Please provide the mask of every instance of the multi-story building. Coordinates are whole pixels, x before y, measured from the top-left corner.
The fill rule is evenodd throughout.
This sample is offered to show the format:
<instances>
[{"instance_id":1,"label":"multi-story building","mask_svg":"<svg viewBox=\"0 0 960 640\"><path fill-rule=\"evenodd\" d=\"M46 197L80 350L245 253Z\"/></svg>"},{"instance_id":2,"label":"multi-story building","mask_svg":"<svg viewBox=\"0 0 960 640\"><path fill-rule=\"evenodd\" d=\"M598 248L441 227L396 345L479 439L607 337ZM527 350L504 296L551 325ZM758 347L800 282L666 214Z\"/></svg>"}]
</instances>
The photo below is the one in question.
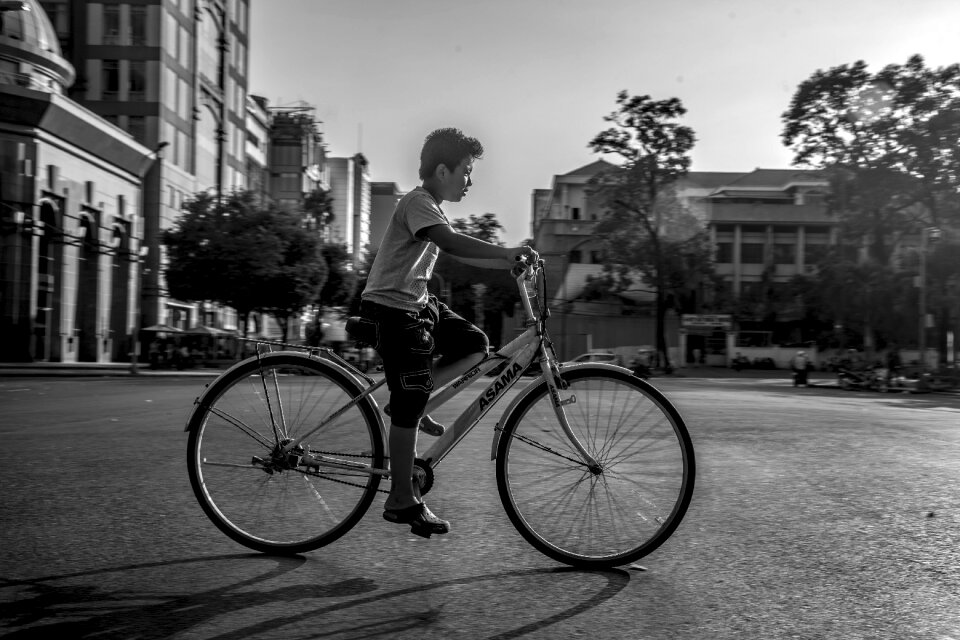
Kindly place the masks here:
<instances>
[{"instance_id":1,"label":"multi-story building","mask_svg":"<svg viewBox=\"0 0 960 640\"><path fill-rule=\"evenodd\" d=\"M692 172L681 183L680 193L690 209L707 222L716 251L715 258L716 272L728 282L735 296L760 295L759 288L768 282L772 288L784 287L793 276L806 273L806 267L814 264L828 246L836 243L836 221L827 215L824 199L829 185L821 173L799 170L757 169L746 174L716 174Z\"/></svg>"},{"instance_id":2,"label":"multi-story building","mask_svg":"<svg viewBox=\"0 0 960 640\"><path fill-rule=\"evenodd\" d=\"M836 221L827 215L824 199L828 184L821 174L797 170L758 169L745 173L689 172L677 185L678 199L705 223L716 248L715 268L735 298L761 296L766 290L785 287L792 277L806 272L828 245L836 242ZM589 181L597 173L613 168L611 164L600 160L563 175L555 175L550 189L538 189L533 192L532 230L536 248L548 259L548 282L554 283L549 294L552 300L570 302L581 296L589 277L601 274L605 260L600 239L593 234L597 221L603 214L602 205L590 196ZM621 296L629 303L626 308L642 317L649 314L654 294L641 286ZM704 348L697 337L686 345L680 345L678 322L671 342L682 354L691 344ZM593 306L594 313L619 317L625 309ZM643 326L639 337L646 342L651 339L649 326ZM612 340L622 339L622 334L606 331Z\"/></svg>"},{"instance_id":3,"label":"multi-story building","mask_svg":"<svg viewBox=\"0 0 960 640\"><path fill-rule=\"evenodd\" d=\"M329 170L327 166L326 149L319 126L314 114L314 108L307 104L293 107L273 107L268 109L271 115L268 162L270 175L268 191L274 202L295 210L302 210L305 198L316 189L330 190Z\"/></svg>"},{"instance_id":4,"label":"multi-story building","mask_svg":"<svg viewBox=\"0 0 960 640\"><path fill-rule=\"evenodd\" d=\"M534 246L545 257L547 282L552 284L550 294L556 300L573 300L580 295L589 277L600 274L603 268L602 241L594 235L594 228L602 212L601 207L589 194L589 181L599 173L615 167L602 159L561 175L555 175L550 189L537 189L533 191L531 221Z\"/></svg>"},{"instance_id":5,"label":"multi-story building","mask_svg":"<svg viewBox=\"0 0 960 640\"><path fill-rule=\"evenodd\" d=\"M375 252L382 240L397 203L405 194L395 182L371 182L371 198L370 231L369 244Z\"/></svg>"},{"instance_id":6,"label":"multi-story building","mask_svg":"<svg viewBox=\"0 0 960 640\"><path fill-rule=\"evenodd\" d=\"M0 361L90 362L127 361L137 325L140 258L144 251L143 180L153 162L151 151L132 136L64 95L74 78L74 67L62 56L56 33L37 0L6 4L27 7L27 11L0 9L0 266Z\"/></svg>"},{"instance_id":7,"label":"multi-story building","mask_svg":"<svg viewBox=\"0 0 960 640\"><path fill-rule=\"evenodd\" d=\"M330 242L344 244L352 257L354 269L360 268L364 261L366 246L370 242L371 192L368 161L362 154L358 153L350 157L339 157L327 158L330 171L331 193L333 201L333 219L330 225Z\"/></svg>"},{"instance_id":8,"label":"multi-story building","mask_svg":"<svg viewBox=\"0 0 960 640\"><path fill-rule=\"evenodd\" d=\"M246 121L249 0L102 0L94 3L83 0L41 0L58 34L63 52L77 70L77 79L70 90L70 97L125 131L147 148L164 151L146 179L144 203L146 253L143 274L142 324L148 325L160 322L183 329L200 321L197 306L170 299L164 289L162 233L176 220L183 202L196 192L207 191L220 195L234 188L246 187Z\"/></svg>"},{"instance_id":9,"label":"multi-story building","mask_svg":"<svg viewBox=\"0 0 960 640\"><path fill-rule=\"evenodd\" d=\"M263 199L269 197L268 187L269 183L268 155L271 121L267 99L252 94L247 96L245 153L246 157L246 189L255 193Z\"/></svg>"}]
</instances>

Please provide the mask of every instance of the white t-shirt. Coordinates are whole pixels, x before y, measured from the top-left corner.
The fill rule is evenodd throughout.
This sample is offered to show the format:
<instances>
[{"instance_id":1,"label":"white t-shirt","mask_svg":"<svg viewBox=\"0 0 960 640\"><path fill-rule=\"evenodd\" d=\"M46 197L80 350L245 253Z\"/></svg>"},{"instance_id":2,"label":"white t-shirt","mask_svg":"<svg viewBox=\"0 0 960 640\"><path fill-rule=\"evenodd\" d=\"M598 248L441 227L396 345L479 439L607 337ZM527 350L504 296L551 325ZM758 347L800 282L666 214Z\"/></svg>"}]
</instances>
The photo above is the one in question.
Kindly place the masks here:
<instances>
[{"instance_id":1,"label":"white t-shirt","mask_svg":"<svg viewBox=\"0 0 960 640\"><path fill-rule=\"evenodd\" d=\"M427 287L440 250L431 240L419 238L417 234L426 228L440 224L449 225L448 220L433 197L422 187L418 187L400 199L385 232L362 296L362 300L408 311L419 312L426 306L428 296Z\"/></svg>"}]
</instances>

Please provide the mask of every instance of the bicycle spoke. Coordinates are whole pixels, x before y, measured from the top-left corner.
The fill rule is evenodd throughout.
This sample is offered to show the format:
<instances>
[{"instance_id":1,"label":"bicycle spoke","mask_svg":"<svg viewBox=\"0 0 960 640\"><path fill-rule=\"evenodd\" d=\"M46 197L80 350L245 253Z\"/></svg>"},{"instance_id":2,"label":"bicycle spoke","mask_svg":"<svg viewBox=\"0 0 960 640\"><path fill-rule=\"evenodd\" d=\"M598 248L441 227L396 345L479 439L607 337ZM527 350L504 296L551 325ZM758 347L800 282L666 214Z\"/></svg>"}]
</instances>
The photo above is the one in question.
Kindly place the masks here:
<instances>
[{"instance_id":1,"label":"bicycle spoke","mask_svg":"<svg viewBox=\"0 0 960 640\"><path fill-rule=\"evenodd\" d=\"M377 491L381 476L368 470L383 467L383 444L373 408L368 402L350 405L359 392L356 384L333 368L306 356L281 352L253 358L214 383L190 420L190 481L202 507L217 527L239 543L261 551L296 553L328 544L342 535L361 518ZM311 442L292 447L300 436L343 408L342 415L309 437ZM363 464L357 469L335 466L339 459L345 465Z\"/></svg>"},{"instance_id":2,"label":"bicycle spoke","mask_svg":"<svg viewBox=\"0 0 960 640\"><path fill-rule=\"evenodd\" d=\"M580 456L557 421L546 383L528 397L504 423L504 434L498 447L497 470L498 486L510 519L527 540L549 556L571 564L587 566L614 566L643 556L664 541L680 521L692 490L692 453L681 419L667 402L631 376L599 370L581 369L563 373L568 385L565 394L577 400L564 405L565 417L574 435L600 466L593 470L570 462Z\"/></svg>"}]
</instances>

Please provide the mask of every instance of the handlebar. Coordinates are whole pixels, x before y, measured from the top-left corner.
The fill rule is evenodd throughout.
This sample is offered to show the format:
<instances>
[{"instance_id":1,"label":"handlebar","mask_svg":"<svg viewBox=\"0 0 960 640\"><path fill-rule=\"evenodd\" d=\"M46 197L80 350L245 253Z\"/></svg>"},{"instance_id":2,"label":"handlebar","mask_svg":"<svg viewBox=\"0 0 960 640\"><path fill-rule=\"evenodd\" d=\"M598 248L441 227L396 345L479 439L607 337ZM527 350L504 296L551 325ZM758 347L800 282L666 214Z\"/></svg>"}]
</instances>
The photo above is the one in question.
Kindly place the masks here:
<instances>
[{"instance_id":1,"label":"handlebar","mask_svg":"<svg viewBox=\"0 0 960 640\"><path fill-rule=\"evenodd\" d=\"M511 274L516 278L523 276L526 280L533 277L537 271L543 267L544 262L542 258L532 261L528 260L528 256L522 254L515 257L516 263L511 270Z\"/></svg>"}]
</instances>

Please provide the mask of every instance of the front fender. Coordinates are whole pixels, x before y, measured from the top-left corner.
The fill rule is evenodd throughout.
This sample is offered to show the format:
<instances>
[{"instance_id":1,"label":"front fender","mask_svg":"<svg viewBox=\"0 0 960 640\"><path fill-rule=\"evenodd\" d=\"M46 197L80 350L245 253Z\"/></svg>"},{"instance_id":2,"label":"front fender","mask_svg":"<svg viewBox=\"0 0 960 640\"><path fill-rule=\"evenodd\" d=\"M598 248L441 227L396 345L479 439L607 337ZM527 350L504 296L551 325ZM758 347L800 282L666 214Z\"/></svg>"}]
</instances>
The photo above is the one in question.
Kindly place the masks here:
<instances>
[{"instance_id":1,"label":"front fender","mask_svg":"<svg viewBox=\"0 0 960 640\"><path fill-rule=\"evenodd\" d=\"M506 407L496 425L491 448L491 460L495 460L503 426L520 403L527 397L546 383L544 375L541 374L520 391ZM632 371L624 367L605 363L578 363L576 364L563 364L561 371L561 378L564 372L588 369L610 371L632 375Z\"/></svg>"}]
</instances>

